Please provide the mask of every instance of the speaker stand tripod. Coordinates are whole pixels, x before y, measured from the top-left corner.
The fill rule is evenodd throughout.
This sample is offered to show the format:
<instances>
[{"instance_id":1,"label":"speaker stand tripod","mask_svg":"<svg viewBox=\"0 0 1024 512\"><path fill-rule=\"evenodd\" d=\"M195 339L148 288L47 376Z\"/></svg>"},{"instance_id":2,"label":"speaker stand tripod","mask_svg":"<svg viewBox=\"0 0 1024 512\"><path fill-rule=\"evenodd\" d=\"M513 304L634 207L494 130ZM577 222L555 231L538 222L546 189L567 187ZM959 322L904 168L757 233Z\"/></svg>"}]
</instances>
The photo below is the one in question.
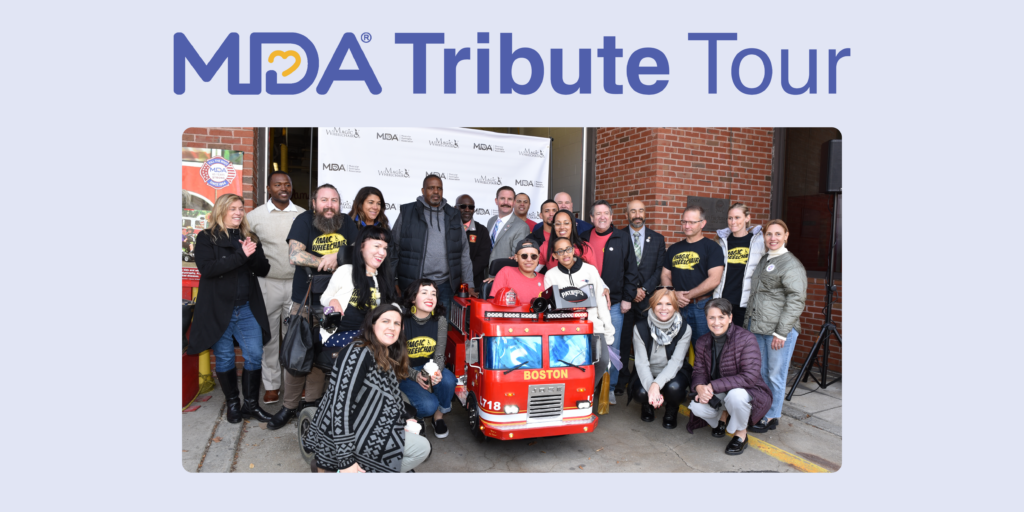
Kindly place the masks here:
<instances>
[{"instance_id":1,"label":"speaker stand tripod","mask_svg":"<svg viewBox=\"0 0 1024 512\"><path fill-rule=\"evenodd\" d=\"M827 382L831 337L834 333L837 342L842 346L842 340L837 328L832 321L833 294L836 289L834 282L834 274L838 201L838 194L833 194L832 217L829 259L826 289L826 305L823 311L824 321L817 339L785 398L786 402L791 400L799 381L807 382L808 378L813 379L822 389L826 389L829 385L841 380L841 375L837 377L831 382ZM810 372L812 366L817 360L818 352L823 349L822 359L819 365L821 381Z\"/></svg>"}]
</instances>

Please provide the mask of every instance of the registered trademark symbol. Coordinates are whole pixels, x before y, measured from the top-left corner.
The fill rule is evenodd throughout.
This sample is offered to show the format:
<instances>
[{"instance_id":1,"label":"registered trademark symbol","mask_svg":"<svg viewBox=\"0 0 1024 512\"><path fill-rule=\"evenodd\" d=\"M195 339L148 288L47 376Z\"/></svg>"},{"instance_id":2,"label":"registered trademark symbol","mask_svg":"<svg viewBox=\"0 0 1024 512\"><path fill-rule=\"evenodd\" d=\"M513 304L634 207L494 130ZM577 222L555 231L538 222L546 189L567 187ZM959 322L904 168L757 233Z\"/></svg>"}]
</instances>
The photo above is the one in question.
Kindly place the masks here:
<instances>
[{"instance_id":1,"label":"registered trademark symbol","mask_svg":"<svg viewBox=\"0 0 1024 512\"><path fill-rule=\"evenodd\" d=\"M372 35L368 32L363 32L361 36L361 41L364 43L369 43L372 39Z\"/></svg>"}]
</instances>

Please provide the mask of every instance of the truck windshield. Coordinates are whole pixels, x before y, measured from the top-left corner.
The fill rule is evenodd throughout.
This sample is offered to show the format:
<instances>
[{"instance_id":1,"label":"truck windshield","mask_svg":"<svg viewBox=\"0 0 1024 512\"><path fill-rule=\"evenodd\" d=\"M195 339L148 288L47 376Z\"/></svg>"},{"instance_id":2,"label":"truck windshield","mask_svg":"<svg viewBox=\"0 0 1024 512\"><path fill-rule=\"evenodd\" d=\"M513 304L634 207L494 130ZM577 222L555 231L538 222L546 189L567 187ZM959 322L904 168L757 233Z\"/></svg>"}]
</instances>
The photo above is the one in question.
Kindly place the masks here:
<instances>
[{"instance_id":1,"label":"truck windshield","mask_svg":"<svg viewBox=\"0 0 1024 512\"><path fill-rule=\"evenodd\" d=\"M548 337L549 345L549 359L551 367L583 366L592 364L590 345L590 335L551 335Z\"/></svg>"},{"instance_id":2,"label":"truck windshield","mask_svg":"<svg viewBox=\"0 0 1024 512\"><path fill-rule=\"evenodd\" d=\"M542 368L542 338L538 336L520 336L516 337L484 337L486 355L483 368L493 370L528 369Z\"/></svg>"}]
</instances>

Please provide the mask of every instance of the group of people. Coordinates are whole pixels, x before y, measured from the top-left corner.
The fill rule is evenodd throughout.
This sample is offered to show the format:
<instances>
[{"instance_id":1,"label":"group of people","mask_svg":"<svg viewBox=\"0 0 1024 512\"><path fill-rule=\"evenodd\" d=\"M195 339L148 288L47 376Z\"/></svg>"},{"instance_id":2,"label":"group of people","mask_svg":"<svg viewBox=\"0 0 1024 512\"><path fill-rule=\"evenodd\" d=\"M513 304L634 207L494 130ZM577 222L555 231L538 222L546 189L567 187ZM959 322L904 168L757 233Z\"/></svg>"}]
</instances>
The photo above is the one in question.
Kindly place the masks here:
<instances>
[{"instance_id":1,"label":"group of people","mask_svg":"<svg viewBox=\"0 0 1024 512\"><path fill-rule=\"evenodd\" d=\"M528 219L530 198L505 185L496 192L497 214L484 226L473 219L477 203L465 193L449 206L439 176L426 176L418 200L402 205L393 225L385 213L384 194L374 186L360 189L348 214L340 212L341 194L329 183L316 188L309 212L291 202L292 182L287 173L273 172L268 178L269 201L246 214L242 198L229 193L216 199L207 228L195 237L195 261L201 276L188 353L211 349L216 359L216 373L227 402L226 419L233 424L252 416L272 430L283 427L305 407L318 407L303 444L314 453L313 472L409 472L429 455L429 443L418 433L426 419L438 439L449 435L443 416L450 411L456 380L445 366L446 310L463 283L471 296L508 287L527 300L551 286L592 285L599 296L588 317L594 325L595 386L608 373L611 403L624 393L641 402L641 420L654 421L655 409L665 406L663 427L675 428L678 408L692 394L688 431L718 421L711 435L735 434L725 453L740 454L747 445L746 431L763 432L777 427L786 379L805 299L806 275L800 262L784 248L789 231L782 220L751 228L748 208L738 203L730 208L728 225L713 242L703 236L704 212L697 206L683 211L682 229L686 238L666 249L664 237L645 225L645 203L633 200L626 206L627 228L614 228L610 203L598 200L589 211L593 225L575 217L571 196L562 191L540 205L541 223ZM281 369L279 352L283 321L293 315L310 316L304 304L312 275L330 276L326 290L314 298L329 313L341 313L335 330L322 336L322 345L339 351L330 375L316 367L301 376ZM233 342L237 342L244 358L240 399ZM265 405L283 401L278 413L270 415L258 405L261 382ZM613 353L635 367L610 365ZM338 258L344 246L351 246L351 257Z\"/></svg>"}]
</instances>

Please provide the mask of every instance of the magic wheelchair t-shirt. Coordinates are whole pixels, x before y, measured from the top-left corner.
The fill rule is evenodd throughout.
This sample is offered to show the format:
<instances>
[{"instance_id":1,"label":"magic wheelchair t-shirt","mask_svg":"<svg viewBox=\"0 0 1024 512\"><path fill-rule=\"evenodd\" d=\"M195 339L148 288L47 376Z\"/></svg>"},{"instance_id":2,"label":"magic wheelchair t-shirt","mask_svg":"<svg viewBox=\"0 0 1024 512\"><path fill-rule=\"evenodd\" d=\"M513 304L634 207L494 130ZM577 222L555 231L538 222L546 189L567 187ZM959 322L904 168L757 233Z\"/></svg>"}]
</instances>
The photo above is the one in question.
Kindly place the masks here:
<instances>
[{"instance_id":1,"label":"magic wheelchair t-shirt","mask_svg":"<svg viewBox=\"0 0 1024 512\"><path fill-rule=\"evenodd\" d=\"M304 245L306 251L319 257L326 255L337 253L342 246L354 243L358 233L355 223L346 215L341 215L343 220L339 232L331 233L323 233L313 225L313 212L307 210L296 217L287 236L288 241L294 240ZM293 280L292 302L301 302L305 296L308 282L306 272L301 268L296 267ZM315 274L331 275L331 272L319 272L314 270Z\"/></svg>"},{"instance_id":2,"label":"magic wheelchair t-shirt","mask_svg":"<svg viewBox=\"0 0 1024 512\"><path fill-rule=\"evenodd\" d=\"M738 237L731 234L727 238L728 253L725 285L723 289L723 297L730 301L730 303L738 307L741 302L744 275L749 258L750 246L753 234L748 232L746 236Z\"/></svg>"},{"instance_id":3,"label":"magic wheelchair t-shirt","mask_svg":"<svg viewBox=\"0 0 1024 512\"><path fill-rule=\"evenodd\" d=\"M706 238L701 238L698 242L693 243L683 240L672 245L667 252L664 267L670 270L672 278L672 285L676 291L688 291L700 285L708 276L708 270L717 266L724 266L725 260L721 246Z\"/></svg>"}]
</instances>

